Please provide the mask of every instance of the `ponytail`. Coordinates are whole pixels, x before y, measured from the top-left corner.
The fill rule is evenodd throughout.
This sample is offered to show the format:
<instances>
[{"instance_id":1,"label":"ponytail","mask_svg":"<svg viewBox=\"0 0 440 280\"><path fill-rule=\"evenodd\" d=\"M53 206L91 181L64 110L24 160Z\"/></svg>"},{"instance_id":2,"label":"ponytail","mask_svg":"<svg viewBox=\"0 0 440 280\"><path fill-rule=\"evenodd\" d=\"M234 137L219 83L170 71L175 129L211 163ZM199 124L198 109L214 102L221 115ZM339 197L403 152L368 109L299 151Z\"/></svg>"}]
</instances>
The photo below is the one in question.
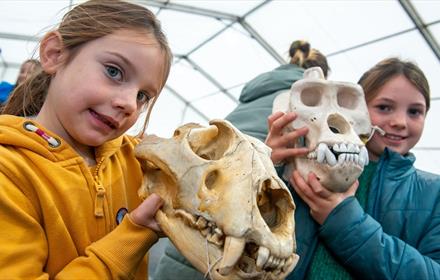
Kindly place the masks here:
<instances>
[{"instance_id":1,"label":"ponytail","mask_svg":"<svg viewBox=\"0 0 440 280\"><path fill-rule=\"evenodd\" d=\"M315 49L311 48L310 44L306 41L301 40L297 40L292 43L289 49L290 63L298 66L302 68L307 69L312 67L319 66L322 70L326 78L330 69L329 65L328 65L326 57L319 51Z\"/></svg>"}]
</instances>

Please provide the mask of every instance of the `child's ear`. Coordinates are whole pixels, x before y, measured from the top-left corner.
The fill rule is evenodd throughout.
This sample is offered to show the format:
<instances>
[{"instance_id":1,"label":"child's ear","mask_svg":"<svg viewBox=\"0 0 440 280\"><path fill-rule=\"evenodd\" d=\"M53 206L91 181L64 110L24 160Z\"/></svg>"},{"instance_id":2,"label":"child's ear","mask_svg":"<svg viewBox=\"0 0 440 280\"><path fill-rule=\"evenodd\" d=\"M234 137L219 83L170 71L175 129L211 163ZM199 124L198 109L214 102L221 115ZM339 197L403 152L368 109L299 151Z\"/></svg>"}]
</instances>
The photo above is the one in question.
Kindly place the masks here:
<instances>
[{"instance_id":1,"label":"child's ear","mask_svg":"<svg viewBox=\"0 0 440 280\"><path fill-rule=\"evenodd\" d=\"M52 31L45 35L41 42L40 47L40 62L43 69L46 73L50 74L54 74L61 65L63 64L65 56L65 51L60 33L56 31Z\"/></svg>"}]
</instances>

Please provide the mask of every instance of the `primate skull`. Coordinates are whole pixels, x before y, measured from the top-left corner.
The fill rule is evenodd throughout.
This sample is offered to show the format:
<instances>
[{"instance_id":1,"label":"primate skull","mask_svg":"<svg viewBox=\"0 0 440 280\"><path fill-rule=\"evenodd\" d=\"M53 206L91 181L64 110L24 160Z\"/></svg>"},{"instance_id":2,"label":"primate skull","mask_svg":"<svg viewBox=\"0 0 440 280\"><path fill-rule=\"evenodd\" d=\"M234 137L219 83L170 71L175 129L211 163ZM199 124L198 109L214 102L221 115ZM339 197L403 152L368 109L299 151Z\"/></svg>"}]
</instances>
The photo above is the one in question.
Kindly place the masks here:
<instances>
[{"instance_id":1,"label":"primate skull","mask_svg":"<svg viewBox=\"0 0 440 280\"><path fill-rule=\"evenodd\" d=\"M325 81L321 68L314 67L307 69L304 73L304 78L294 83L289 91L285 91L278 95L274 101L273 111L296 112L298 116L288 127L286 131L291 131L304 127L308 127L309 131L307 135L298 139L297 143L292 143L290 147L307 147L312 151L305 157L296 157L286 162L284 177L288 178L294 169L298 170L303 178L307 178L309 172L314 172L323 186L334 192L344 192L351 186L360 175L364 167L368 162L368 154L364 144L367 140L371 131L371 125L367 107L362 89L359 85L346 82Z\"/></svg>"},{"instance_id":2,"label":"primate skull","mask_svg":"<svg viewBox=\"0 0 440 280\"><path fill-rule=\"evenodd\" d=\"M178 249L198 270L214 279L278 279L286 277L294 268L299 258L295 253L296 247L294 232L294 203L287 187L277 175L270 158L270 149L260 141L242 133L225 120L213 120L207 128L196 124L187 124L176 129L172 138L166 139L155 136L146 136L136 148L136 155L141 163L144 173L144 181L139 193L142 198L152 193L158 193L164 200L164 205L157 213L156 218L164 232Z\"/></svg>"}]
</instances>

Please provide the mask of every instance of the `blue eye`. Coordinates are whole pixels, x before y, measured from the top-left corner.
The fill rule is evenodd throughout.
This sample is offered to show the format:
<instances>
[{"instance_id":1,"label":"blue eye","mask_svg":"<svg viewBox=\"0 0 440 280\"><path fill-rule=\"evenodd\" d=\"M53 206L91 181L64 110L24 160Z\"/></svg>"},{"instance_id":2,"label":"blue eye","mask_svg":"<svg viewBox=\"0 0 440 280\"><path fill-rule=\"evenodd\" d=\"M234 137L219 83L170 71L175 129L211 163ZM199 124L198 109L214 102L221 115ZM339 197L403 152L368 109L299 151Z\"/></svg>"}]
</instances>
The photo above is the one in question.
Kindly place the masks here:
<instances>
[{"instance_id":1,"label":"blue eye","mask_svg":"<svg viewBox=\"0 0 440 280\"><path fill-rule=\"evenodd\" d=\"M142 91L139 91L137 95L137 102L143 104L144 104L148 103L151 99L151 97L146 93Z\"/></svg>"},{"instance_id":2,"label":"blue eye","mask_svg":"<svg viewBox=\"0 0 440 280\"><path fill-rule=\"evenodd\" d=\"M105 66L107 75L111 78L116 80L121 81L122 79L122 73L120 69L114 66Z\"/></svg>"}]
</instances>

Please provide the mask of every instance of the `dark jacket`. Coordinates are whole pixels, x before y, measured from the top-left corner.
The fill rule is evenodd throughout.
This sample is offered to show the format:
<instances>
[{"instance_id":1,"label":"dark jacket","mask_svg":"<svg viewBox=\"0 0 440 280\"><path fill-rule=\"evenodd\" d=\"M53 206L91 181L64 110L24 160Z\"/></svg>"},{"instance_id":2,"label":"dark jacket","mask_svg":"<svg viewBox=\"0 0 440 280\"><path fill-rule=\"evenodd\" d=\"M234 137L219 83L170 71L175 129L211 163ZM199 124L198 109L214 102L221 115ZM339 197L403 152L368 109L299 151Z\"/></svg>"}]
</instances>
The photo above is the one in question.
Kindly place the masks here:
<instances>
[{"instance_id":1,"label":"dark jacket","mask_svg":"<svg viewBox=\"0 0 440 280\"><path fill-rule=\"evenodd\" d=\"M225 119L229 121L240 130L245 133L257 138L264 142L268 132L267 118L272 112L273 101L281 90L288 90L294 82L302 78L305 70L293 64L285 64L269 72L263 73L247 83L243 89L239 99L240 103Z\"/></svg>"}]
</instances>

